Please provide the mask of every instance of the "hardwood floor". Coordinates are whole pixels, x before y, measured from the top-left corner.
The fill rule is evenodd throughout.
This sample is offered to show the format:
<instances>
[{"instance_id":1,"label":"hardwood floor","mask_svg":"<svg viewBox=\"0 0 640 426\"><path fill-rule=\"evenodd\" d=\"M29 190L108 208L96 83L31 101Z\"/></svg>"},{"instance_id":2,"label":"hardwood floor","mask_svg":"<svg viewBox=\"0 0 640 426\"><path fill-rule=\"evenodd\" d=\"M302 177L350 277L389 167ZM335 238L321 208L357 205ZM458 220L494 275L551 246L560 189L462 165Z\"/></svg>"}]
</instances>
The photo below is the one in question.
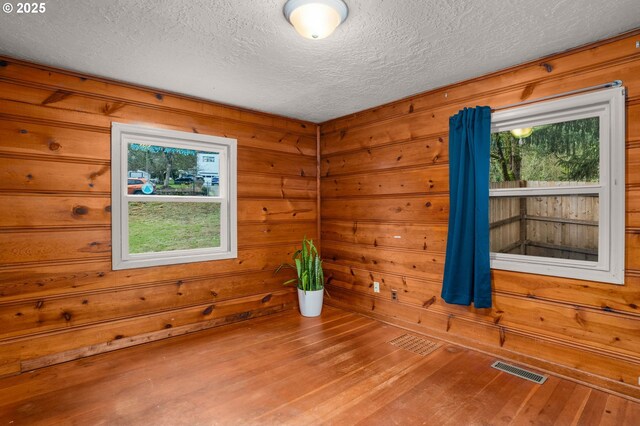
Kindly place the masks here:
<instances>
[{"instance_id":1,"label":"hardwood floor","mask_svg":"<svg viewBox=\"0 0 640 426\"><path fill-rule=\"evenodd\" d=\"M445 343L429 355L423 356L387 343L406 332L401 329L327 306L322 318L303 318L295 310L83 359L0 380L0 424L87 424L144 425L212 424L255 425L286 424L386 425L395 424L465 425L550 424L612 425L638 424L640 404L554 376L541 386L490 368L493 357Z\"/></svg>"}]
</instances>

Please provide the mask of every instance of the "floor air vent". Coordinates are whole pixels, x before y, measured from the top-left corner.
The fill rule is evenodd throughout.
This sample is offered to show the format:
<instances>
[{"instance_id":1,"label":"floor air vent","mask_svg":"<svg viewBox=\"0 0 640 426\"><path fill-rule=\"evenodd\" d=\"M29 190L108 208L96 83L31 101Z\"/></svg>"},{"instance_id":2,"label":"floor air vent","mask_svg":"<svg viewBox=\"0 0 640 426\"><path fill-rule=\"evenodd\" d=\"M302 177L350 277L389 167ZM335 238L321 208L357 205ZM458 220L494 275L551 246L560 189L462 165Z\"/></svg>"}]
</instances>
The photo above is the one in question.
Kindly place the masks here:
<instances>
[{"instance_id":1,"label":"floor air vent","mask_svg":"<svg viewBox=\"0 0 640 426\"><path fill-rule=\"evenodd\" d=\"M412 335L408 334L404 334L390 341L389 343L400 348L416 353L420 355L425 356L431 353L440 347L440 344L435 342Z\"/></svg>"},{"instance_id":2,"label":"floor air vent","mask_svg":"<svg viewBox=\"0 0 640 426\"><path fill-rule=\"evenodd\" d=\"M492 367L502 371L539 384L546 382L547 377L515 366L499 361L497 361L492 364Z\"/></svg>"}]
</instances>

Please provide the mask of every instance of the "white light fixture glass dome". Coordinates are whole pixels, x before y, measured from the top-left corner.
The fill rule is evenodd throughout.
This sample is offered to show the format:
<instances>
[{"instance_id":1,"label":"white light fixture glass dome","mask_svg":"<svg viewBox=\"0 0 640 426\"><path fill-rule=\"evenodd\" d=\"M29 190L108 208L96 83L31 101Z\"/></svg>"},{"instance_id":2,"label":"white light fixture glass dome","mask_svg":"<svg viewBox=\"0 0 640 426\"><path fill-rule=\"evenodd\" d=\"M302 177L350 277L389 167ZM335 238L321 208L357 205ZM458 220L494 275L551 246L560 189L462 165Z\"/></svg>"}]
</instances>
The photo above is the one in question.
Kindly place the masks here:
<instances>
[{"instance_id":1,"label":"white light fixture glass dome","mask_svg":"<svg viewBox=\"0 0 640 426\"><path fill-rule=\"evenodd\" d=\"M288 0L284 7L284 14L287 19L294 27L299 34L306 38L317 40L322 39L328 36L347 18L348 12L347 5L341 0Z\"/></svg>"},{"instance_id":2,"label":"white light fixture glass dome","mask_svg":"<svg viewBox=\"0 0 640 426\"><path fill-rule=\"evenodd\" d=\"M530 137L534 130L533 128L517 128L519 129L515 129L511 130L511 134L515 137L520 139Z\"/></svg>"}]
</instances>

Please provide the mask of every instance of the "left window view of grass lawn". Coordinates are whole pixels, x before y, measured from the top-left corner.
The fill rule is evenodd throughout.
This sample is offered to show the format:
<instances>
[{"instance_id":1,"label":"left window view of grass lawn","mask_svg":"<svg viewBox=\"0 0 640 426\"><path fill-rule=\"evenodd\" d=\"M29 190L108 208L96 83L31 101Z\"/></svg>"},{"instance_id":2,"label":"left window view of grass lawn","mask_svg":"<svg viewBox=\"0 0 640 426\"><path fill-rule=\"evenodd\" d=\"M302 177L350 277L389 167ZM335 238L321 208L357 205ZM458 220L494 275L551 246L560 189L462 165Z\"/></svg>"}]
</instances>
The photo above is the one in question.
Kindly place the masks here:
<instances>
[{"instance_id":1,"label":"left window view of grass lawn","mask_svg":"<svg viewBox=\"0 0 640 426\"><path fill-rule=\"evenodd\" d=\"M216 203L150 202L129 202L129 252L133 254L176 250L220 247L220 204Z\"/></svg>"},{"instance_id":2,"label":"left window view of grass lawn","mask_svg":"<svg viewBox=\"0 0 640 426\"><path fill-rule=\"evenodd\" d=\"M219 195L219 154L215 152L205 152L179 148L130 143L128 151L128 178L127 193L141 199L128 202L129 228L129 252L133 254L220 247L220 215L221 205L213 199L209 202L191 202L187 197L215 197ZM172 200L160 201L156 198L145 200L145 195L162 196L171 196ZM174 198L185 196L185 201Z\"/></svg>"}]
</instances>

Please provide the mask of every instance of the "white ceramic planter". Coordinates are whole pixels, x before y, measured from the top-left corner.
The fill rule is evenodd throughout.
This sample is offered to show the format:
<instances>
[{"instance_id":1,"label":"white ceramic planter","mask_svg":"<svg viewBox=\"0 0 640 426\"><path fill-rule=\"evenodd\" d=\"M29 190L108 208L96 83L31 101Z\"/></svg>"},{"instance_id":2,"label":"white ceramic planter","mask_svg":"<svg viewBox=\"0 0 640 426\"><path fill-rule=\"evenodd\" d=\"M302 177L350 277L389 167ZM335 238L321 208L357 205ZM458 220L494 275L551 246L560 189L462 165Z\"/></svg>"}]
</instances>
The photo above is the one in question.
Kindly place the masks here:
<instances>
[{"instance_id":1,"label":"white ceramic planter","mask_svg":"<svg viewBox=\"0 0 640 426\"><path fill-rule=\"evenodd\" d=\"M316 317L320 315L322 310L323 302L324 289L315 291L304 291L298 288L298 296L300 311L302 316L309 317Z\"/></svg>"}]
</instances>

